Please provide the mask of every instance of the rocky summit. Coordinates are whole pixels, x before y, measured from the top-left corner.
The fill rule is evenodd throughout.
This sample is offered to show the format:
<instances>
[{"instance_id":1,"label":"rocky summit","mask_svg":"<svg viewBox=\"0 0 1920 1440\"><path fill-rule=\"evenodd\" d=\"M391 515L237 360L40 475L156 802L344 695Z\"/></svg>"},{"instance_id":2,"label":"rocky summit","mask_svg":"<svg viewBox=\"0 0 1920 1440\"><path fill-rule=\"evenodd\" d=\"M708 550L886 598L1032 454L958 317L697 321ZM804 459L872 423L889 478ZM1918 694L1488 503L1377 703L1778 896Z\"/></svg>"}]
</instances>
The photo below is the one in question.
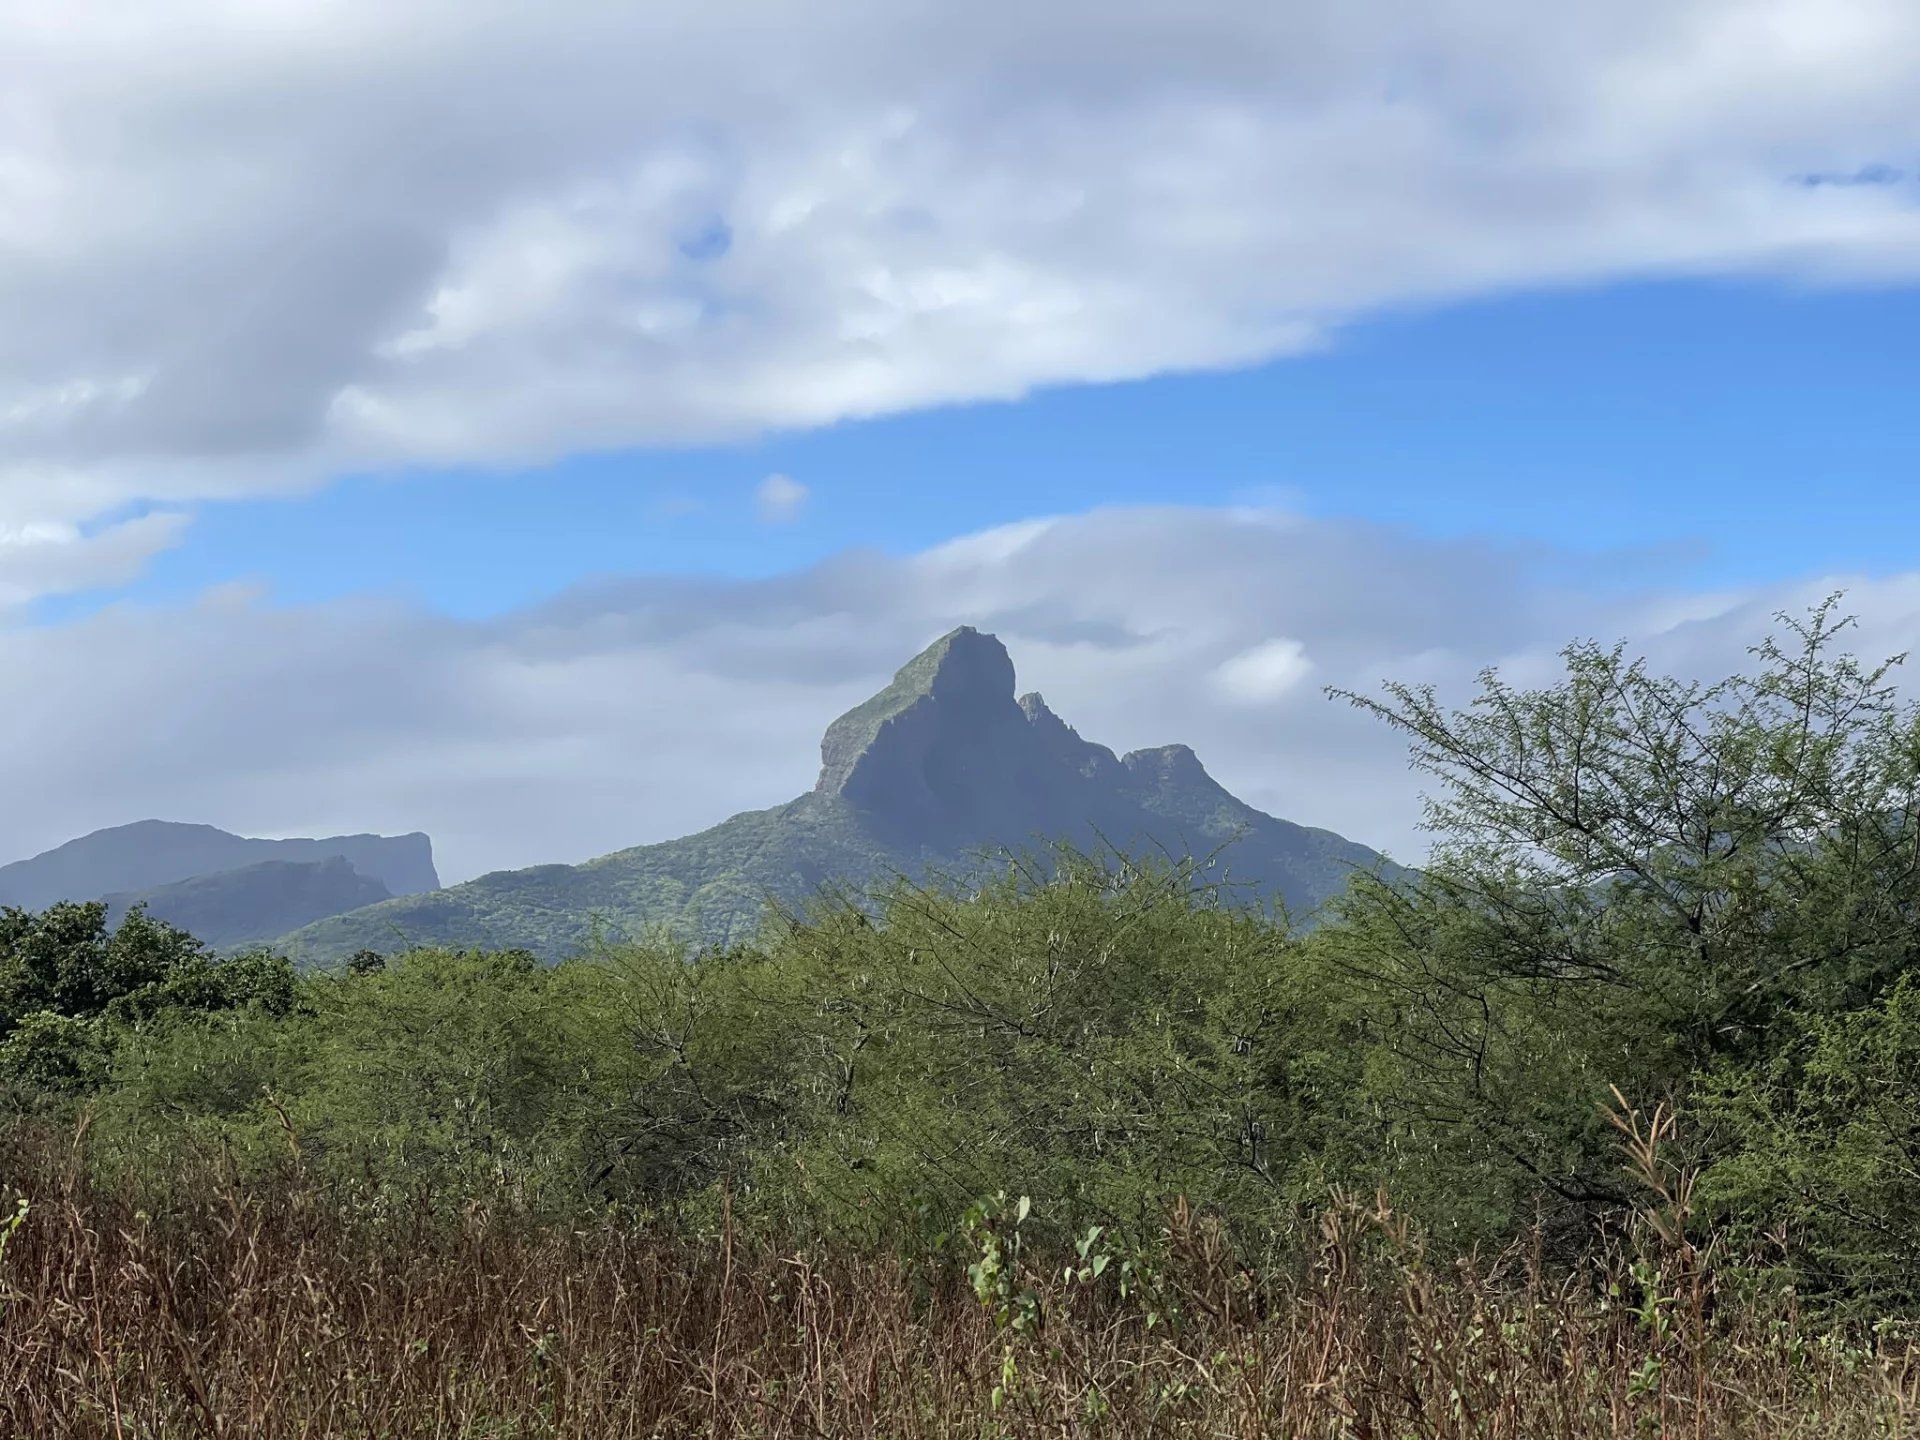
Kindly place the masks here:
<instances>
[{"instance_id":1,"label":"rocky summit","mask_svg":"<svg viewBox=\"0 0 1920 1440\"><path fill-rule=\"evenodd\" d=\"M984 852L1039 849L1057 843L1211 860L1211 872L1250 903L1275 903L1308 920L1356 871L1393 868L1380 854L1329 831L1295 825L1252 808L1218 785L1187 746L1171 745L1125 755L1085 740L1036 694L1016 697L1014 662L997 637L963 626L940 638L899 670L890 685L828 726L814 788L782 806L743 814L684 839L625 850L579 865L501 872L441 890L390 900L307 926L286 939L297 959L325 964L361 949L392 949L397 943L524 948L553 959L605 938L669 931L696 942L741 938L762 923L769 903L799 904L826 885L863 887L902 874L962 871Z\"/></svg>"},{"instance_id":2,"label":"rocky summit","mask_svg":"<svg viewBox=\"0 0 1920 1440\"><path fill-rule=\"evenodd\" d=\"M964 626L946 636L903 668L886 690L831 725L822 743L823 766L815 794L842 797L860 810L870 824L920 843L1017 843L1026 838L1066 838L1099 811L1113 786L1124 783L1125 769L1109 750L1084 741L1034 694L1015 700L1013 664L998 639Z\"/></svg>"}]
</instances>

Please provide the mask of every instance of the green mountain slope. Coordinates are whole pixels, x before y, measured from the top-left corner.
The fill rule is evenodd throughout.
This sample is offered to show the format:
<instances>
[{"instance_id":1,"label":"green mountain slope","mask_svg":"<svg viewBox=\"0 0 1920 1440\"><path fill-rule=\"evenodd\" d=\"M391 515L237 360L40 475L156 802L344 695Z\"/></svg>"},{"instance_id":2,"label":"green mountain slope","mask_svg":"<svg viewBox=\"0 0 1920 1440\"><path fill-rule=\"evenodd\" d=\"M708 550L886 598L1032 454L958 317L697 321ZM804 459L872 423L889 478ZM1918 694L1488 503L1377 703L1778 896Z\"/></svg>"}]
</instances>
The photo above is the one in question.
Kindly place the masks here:
<instances>
[{"instance_id":1,"label":"green mountain slope","mask_svg":"<svg viewBox=\"0 0 1920 1440\"><path fill-rule=\"evenodd\" d=\"M635 937L663 929L702 941L745 938L759 925L769 898L795 900L836 881L863 883L886 876L902 865L937 860L935 855L903 857L865 832L859 814L843 800L810 794L773 809L742 813L708 830L676 840L617 852L576 866L555 865L492 873L441 891L391 901L309 925L282 942L299 961L322 964L362 949L389 951L416 945L485 946L528 949L549 959L576 952L597 938Z\"/></svg>"},{"instance_id":2,"label":"green mountain slope","mask_svg":"<svg viewBox=\"0 0 1920 1440\"><path fill-rule=\"evenodd\" d=\"M362 948L389 951L409 945L512 946L557 959L595 939L667 930L697 941L744 938L762 922L769 899L793 904L831 883L863 887L896 874L963 870L983 851L1037 847L1056 840L1181 856L1218 854L1217 873L1252 901L1277 902L1305 918L1341 889L1355 869L1393 868L1376 852L1330 832L1295 825L1257 811L1218 786L1184 745L1124 756L1083 740L1034 694L1015 700L1013 662L998 640L963 626L908 663L885 690L833 723L823 740L821 776L811 792L774 809L744 813L690 837L614 853L580 865L498 872L443 890L400 898L305 926L283 942L304 963L332 963Z\"/></svg>"},{"instance_id":3,"label":"green mountain slope","mask_svg":"<svg viewBox=\"0 0 1920 1440\"><path fill-rule=\"evenodd\" d=\"M150 915L186 931L220 950L271 939L316 920L391 899L392 892L380 881L363 876L342 856L311 862L269 861L145 890L106 896L110 923L115 925L134 906L144 906Z\"/></svg>"}]
</instances>

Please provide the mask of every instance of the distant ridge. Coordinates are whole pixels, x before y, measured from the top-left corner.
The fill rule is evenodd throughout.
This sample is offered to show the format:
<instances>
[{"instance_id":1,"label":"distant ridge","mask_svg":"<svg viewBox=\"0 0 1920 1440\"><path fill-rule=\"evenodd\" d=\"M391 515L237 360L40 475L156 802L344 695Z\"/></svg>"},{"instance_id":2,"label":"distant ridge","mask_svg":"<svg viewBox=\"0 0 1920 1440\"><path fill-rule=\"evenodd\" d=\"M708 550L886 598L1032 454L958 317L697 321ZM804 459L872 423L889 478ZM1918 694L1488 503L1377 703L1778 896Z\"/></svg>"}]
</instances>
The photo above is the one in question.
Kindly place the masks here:
<instances>
[{"instance_id":1,"label":"distant ridge","mask_svg":"<svg viewBox=\"0 0 1920 1440\"><path fill-rule=\"evenodd\" d=\"M833 722L822 740L820 773L812 790L781 806L743 814L683 839L621 851L582 864L497 872L448 889L400 898L308 925L285 939L301 962L330 963L359 950L424 945L520 947L552 959L580 950L600 935L636 935L662 929L705 942L744 938L761 923L767 899L796 903L829 882L864 886L893 874L960 869L981 848L1026 848L1056 840L1202 858L1224 847L1222 867L1249 899L1281 903L1299 917L1311 916L1359 870L1396 871L1379 853L1326 830L1304 827L1256 811L1218 785L1189 748L1175 744L1122 756L1083 739L1035 694L1016 699L1014 663L999 639L964 625L942 637L900 669L888 687Z\"/></svg>"},{"instance_id":2,"label":"distant ridge","mask_svg":"<svg viewBox=\"0 0 1920 1440\"><path fill-rule=\"evenodd\" d=\"M312 862L266 861L145 890L106 896L110 924L116 925L137 905L152 917L186 931L216 949L228 949L269 940L314 921L392 898L392 891L380 881L361 874L346 858L338 855Z\"/></svg>"},{"instance_id":3,"label":"distant ridge","mask_svg":"<svg viewBox=\"0 0 1920 1440\"><path fill-rule=\"evenodd\" d=\"M397 897L439 888L429 837L418 833L392 837L364 834L315 839L256 839L243 837L206 825L148 820L95 832L33 857L0 867L0 905L39 910L63 900L97 900L112 895L149 890L270 861L310 864L338 858Z\"/></svg>"}]
</instances>

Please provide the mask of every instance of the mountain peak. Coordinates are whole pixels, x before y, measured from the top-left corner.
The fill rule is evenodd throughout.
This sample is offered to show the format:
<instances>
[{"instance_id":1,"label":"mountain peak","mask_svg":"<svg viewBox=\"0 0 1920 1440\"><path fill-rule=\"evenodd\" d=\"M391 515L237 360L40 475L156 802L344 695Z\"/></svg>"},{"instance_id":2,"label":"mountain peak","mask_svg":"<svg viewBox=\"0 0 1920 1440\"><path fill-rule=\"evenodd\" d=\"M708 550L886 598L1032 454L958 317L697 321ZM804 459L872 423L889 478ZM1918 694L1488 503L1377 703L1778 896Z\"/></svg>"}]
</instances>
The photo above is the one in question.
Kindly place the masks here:
<instances>
[{"instance_id":1,"label":"mountain peak","mask_svg":"<svg viewBox=\"0 0 1920 1440\"><path fill-rule=\"evenodd\" d=\"M1183 743L1129 752L1120 761L1139 783L1150 784L1202 785L1217 789L1217 784L1208 773L1194 751Z\"/></svg>"},{"instance_id":2,"label":"mountain peak","mask_svg":"<svg viewBox=\"0 0 1920 1440\"><path fill-rule=\"evenodd\" d=\"M1125 758L1082 737L1033 693L1015 699L1013 664L999 640L968 626L943 636L900 669L888 686L835 721L823 737L821 774L813 793L772 809L741 814L697 836L625 850L576 866L550 866L486 876L432 895L400 898L306 927L288 940L309 961L340 959L404 933L417 943L527 948L556 958L596 942L606 921L638 933L660 927L726 943L753 932L767 897L798 907L827 883L856 894L896 876L964 876L985 855L1046 848L1060 842L1092 851L1193 858L1208 865L1230 844L1232 879L1257 899L1281 901L1296 915L1311 915L1359 869L1391 869L1380 855L1329 832L1302 828L1258 811L1219 787L1185 745L1138 751Z\"/></svg>"},{"instance_id":3,"label":"mountain peak","mask_svg":"<svg viewBox=\"0 0 1920 1440\"><path fill-rule=\"evenodd\" d=\"M1075 729L1049 708L1041 694L1034 692L1020 697L1018 703L1042 752L1088 779L1109 779L1119 774L1120 764L1110 749L1084 740Z\"/></svg>"},{"instance_id":4,"label":"mountain peak","mask_svg":"<svg viewBox=\"0 0 1920 1440\"><path fill-rule=\"evenodd\" d=\"M1038 726L1050 728L1054 725L1062 725L1066 724L1048 706L1043 696L1038 692L1030 692L1019 697L1017 703L1030 722Z\"/></svg>"},{"instance_id":5,"label":"mountain peak","mask_svg":"<svg viewBox=\"0 0 1920 1440\"><path fill-rule=\"evenodd\" d=\"M858 799L875 796L876 771L897 769L885 759L902 746L921 751L942 735L973 731L1019 714L1013 703L1014 667L1006 648L995 636L962 625L939 638L900 669L886 688L834 721L822 740L822 768L815 792Z\"/></svg>"}]
</instances>

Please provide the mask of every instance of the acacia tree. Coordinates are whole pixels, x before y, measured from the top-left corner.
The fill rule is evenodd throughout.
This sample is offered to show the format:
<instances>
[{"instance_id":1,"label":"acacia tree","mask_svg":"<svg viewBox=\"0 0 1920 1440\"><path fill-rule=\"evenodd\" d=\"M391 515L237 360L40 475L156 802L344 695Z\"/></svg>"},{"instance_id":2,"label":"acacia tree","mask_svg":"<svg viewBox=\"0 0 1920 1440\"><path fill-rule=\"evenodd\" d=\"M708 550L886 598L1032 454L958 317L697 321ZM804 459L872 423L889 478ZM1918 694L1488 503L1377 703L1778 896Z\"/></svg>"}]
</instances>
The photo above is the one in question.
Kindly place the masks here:
<instances>
[{"instance_id":1,"label":"acacia tree","mask_svg":"<svg viewBox=\"0 0 1920 1440\"><path fill-rule=\"evenodd\" d=\"M1603 1104L1615 1083L1638 1101L1686 1097L1693 1076L1722 1061L1750 1059L1784 1043L1790 1018L1866 1004L1915 963L1920 924L1920 715L1891 686L1897 659L1869 667L1839 648L1849 624L1833 597L1804 617L1778 616L1778 631L1753 648L1754 672L1707 683L1660 675L1621 648L1580 642L1564 650L1565 675L1544 688L1518 689L1490 669L1467 707L1447 707L1430 687L1390 684L1377 696L1333 692L1406 734L1415 766L1439 782L1425 809L1437 841L1429 867L1410 884L1360 880L1319 947L1352 990L1378 1039L1372 1086L1392 1125L1389 1161L1403 1170L1446 1176L1456 1222L1467 1233L1509 1225L1542 1196L1576 1212L1619 1200Z\"/></svg>"}]
</instances>

